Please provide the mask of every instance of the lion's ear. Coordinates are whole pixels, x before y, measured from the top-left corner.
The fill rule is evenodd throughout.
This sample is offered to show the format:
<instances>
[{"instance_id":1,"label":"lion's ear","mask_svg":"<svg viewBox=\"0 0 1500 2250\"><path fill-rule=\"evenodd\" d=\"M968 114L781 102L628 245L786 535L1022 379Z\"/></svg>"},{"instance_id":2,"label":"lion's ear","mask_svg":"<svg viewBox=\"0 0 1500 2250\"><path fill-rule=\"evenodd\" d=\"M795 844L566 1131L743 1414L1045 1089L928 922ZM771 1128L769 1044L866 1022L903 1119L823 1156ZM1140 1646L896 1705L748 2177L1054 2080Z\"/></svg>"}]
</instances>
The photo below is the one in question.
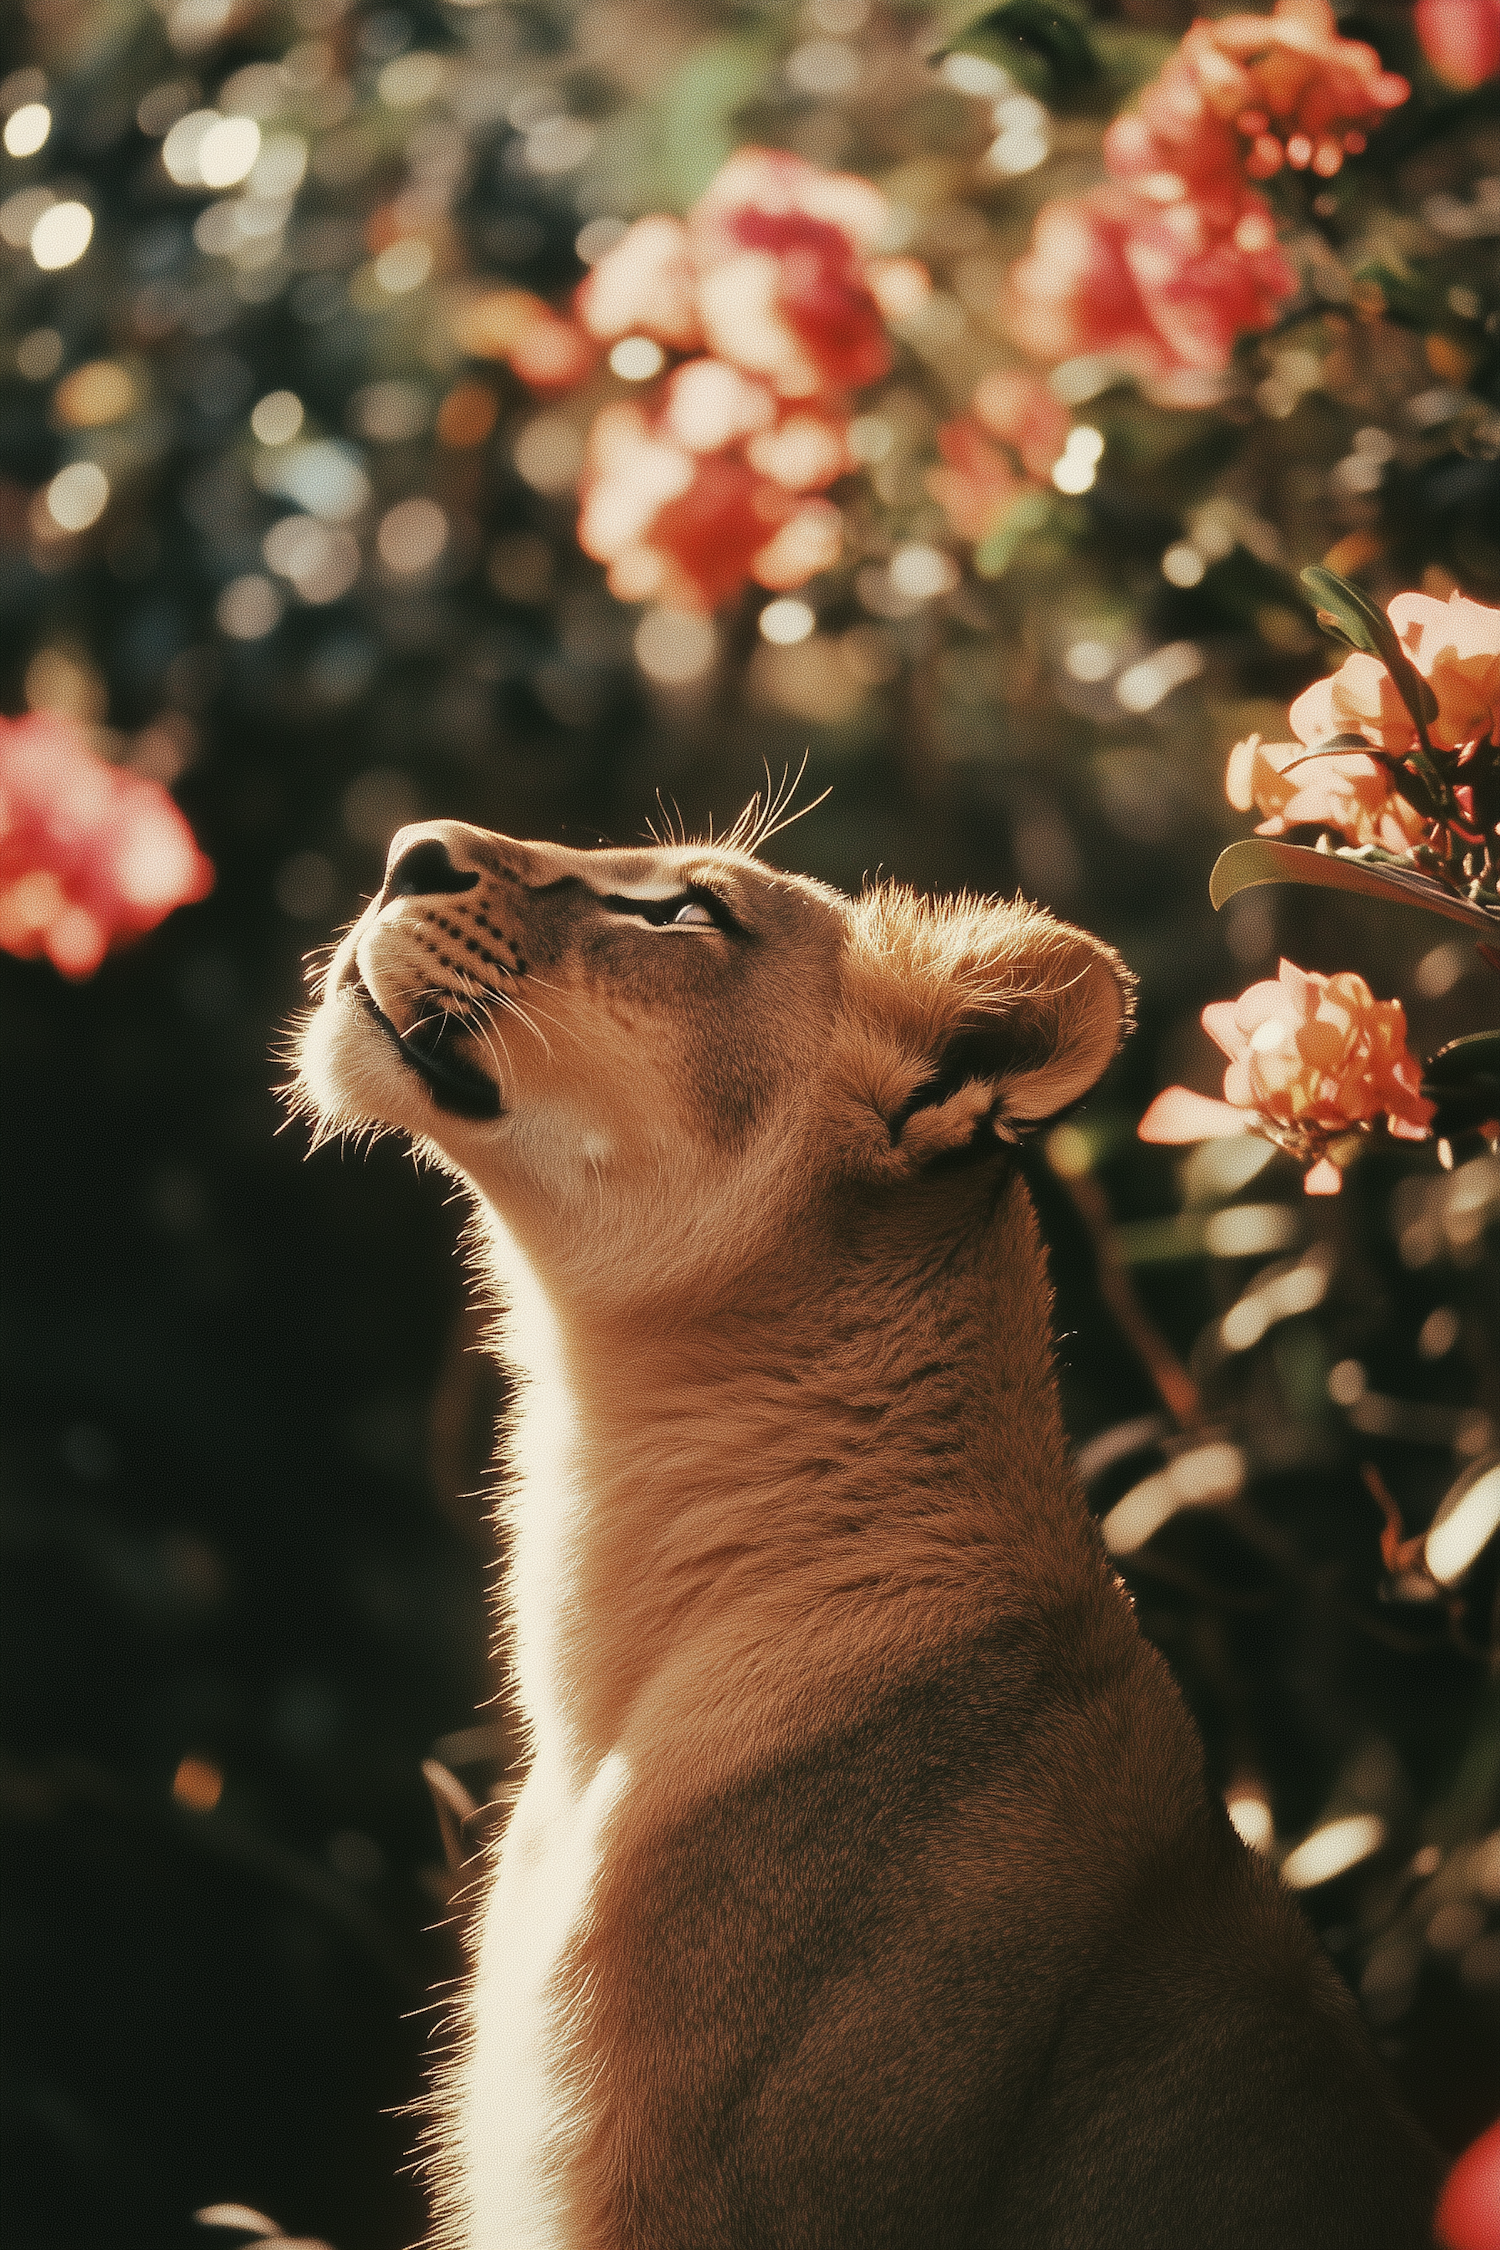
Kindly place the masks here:
<instances>
[{"instance_id":1,"label":"lion's ear","mask_svg":"<svg viewBox=\"0 0 1500 2250\"><path fill-rule=\"evenodd\" d=\"M1088 1091L1114 1056L1129 1021L1132 979L1120 959L1098 940L1030 908L969 905L934 911L900 893L885 909L878 962L887 979L876 1047L883 1063L869 1094L884 1121L890 1149L906 1170L1020 1137L1020 1129L1056 1115Z\"/></svg>"}]
</instances>

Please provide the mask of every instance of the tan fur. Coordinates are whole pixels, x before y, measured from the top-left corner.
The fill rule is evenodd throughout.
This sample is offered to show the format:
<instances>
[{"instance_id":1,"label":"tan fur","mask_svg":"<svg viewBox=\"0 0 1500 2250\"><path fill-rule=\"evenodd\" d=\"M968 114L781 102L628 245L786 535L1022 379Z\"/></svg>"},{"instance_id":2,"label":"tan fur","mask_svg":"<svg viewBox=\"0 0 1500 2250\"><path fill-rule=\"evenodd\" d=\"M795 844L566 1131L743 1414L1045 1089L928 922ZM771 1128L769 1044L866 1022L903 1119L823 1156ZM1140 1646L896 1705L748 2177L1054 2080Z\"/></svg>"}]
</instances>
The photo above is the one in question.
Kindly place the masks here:
<instances>
[{"instance_id":1,"label":"tan fur","mask_svg":"<svg viewBox=\"0 0 1500 2250\"><path fill-rule=\"evenodd\" d=\"M324 1126L404 1128L472 1188L522 1400L509 1493L505 1632L532 1765L492 1871L461 2046L444 2085L438 2180L441 2226L459 2250L744 2250L753 2245L1335 2245L1402 2248L1423 2241L1431 2166L1392 2108L1335 1979L1205 1789L1197 1738L1105 1561L1070 1469L1054 1389L1043 1256L1011 1143L1087 1090L1114 1052L1128 1014L1129 977L1106 947L1030 908L878 890L855 902L721 845L581 854L440 823L395 838L387 890L338 949L303 1044L303 1085ZM500 1117L457 1115L419 1064L438 1018L446 1047L499 1089ZM702 890L734 920L653 926L630 908Z\"/></svg>"}]
</instances>

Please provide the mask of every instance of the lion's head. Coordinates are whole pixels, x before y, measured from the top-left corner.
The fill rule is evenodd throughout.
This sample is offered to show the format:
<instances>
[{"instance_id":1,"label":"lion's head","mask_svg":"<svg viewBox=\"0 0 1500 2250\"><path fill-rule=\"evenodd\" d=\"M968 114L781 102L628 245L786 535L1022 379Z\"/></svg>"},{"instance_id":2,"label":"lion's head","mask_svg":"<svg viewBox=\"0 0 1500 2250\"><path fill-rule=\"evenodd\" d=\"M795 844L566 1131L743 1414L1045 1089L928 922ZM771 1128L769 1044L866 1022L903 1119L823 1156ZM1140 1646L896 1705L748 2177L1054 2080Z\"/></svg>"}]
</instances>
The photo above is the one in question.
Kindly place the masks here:
<instances>
[{"instance_id":1,"label":"lion's head","mask_svg":"<svg viewBox=\"0 0 1500 2250\"><path fill-rule=\"evenodd\" d=\"M821 1189L890 1192L953 1167L998 1162L1026 1126L1056 1113L1087 1091L1116 1050L1129 1012L1129 974L1103 944L1031 907L963 898L933 904L891 885L852 900L822 884L772 869L737 841L588 851L520 841L452 821L405 828L392 841L384 887L335 952L301 1047L301 1086L327 1129L374 1125L403 1129L471 1183L542 1271L600 1290L661 1289L746 1257Z\"/></svg>"}]
</instances>

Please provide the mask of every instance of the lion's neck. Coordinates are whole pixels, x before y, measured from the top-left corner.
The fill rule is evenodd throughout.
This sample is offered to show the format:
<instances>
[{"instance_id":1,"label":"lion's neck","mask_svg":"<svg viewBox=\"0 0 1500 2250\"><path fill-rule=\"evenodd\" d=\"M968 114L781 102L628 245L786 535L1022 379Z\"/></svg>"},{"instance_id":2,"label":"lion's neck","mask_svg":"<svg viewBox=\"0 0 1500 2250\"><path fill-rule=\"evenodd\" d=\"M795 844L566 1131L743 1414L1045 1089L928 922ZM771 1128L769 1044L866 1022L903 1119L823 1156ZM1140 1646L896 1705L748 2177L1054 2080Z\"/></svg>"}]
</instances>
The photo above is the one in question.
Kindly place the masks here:
<instances>
[{"instance_id":1,"label":"lion's neck","mask_svg":"<svg viewBox=\"0 0 1500 2250\"><path fill-rule=\"evenodd\" d=\"M834 1679L865 1680L998 1613L1071 1592L1094 1565L1081 1504L1068 1470L1051 1363L1047 1286L1029 1202L1016 1184L1000 1197L935 1199L946 1226L868 1212L843 1241L832 1228L781 1249L713 1310L610 1320L558 1305L510 1271L509 1350L525 1379L511 1503L510 1585L520 1695L541 1754L553 1747L582 1778L638 1729L712 1768L716 1739L752 1756L811 1694L827 1705Z\"/></svg>"}]
</instances>

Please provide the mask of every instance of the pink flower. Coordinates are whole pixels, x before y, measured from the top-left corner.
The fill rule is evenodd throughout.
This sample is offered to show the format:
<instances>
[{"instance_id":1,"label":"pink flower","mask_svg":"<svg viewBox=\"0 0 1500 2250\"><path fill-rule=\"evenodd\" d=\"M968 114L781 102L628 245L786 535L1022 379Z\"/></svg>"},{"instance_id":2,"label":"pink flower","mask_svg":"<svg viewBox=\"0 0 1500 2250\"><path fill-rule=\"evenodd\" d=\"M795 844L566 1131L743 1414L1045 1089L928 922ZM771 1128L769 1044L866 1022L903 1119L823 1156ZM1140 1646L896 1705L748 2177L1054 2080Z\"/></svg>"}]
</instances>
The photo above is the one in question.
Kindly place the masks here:
<instances>
[{"instance_id":1,"label":"pink flower","mask_svg":"<svg viewBox=\"0 0 1500 2250\"><path fill-rule=\"evenodd\" d=\"M1387 768L1359 752L1311 755L1301 742L1266 745L1255 734L1232 749L1224 785L1229 802L1242 812L1254 807L1265 815L1256 832L1276 837L1299 825L1315 825L1335 831L1356 846L1376 844L1393 853L1403 854L1425 839L1426 825L1412 807L1394 791Z\"/></svg>"},{"instance_id":2,"label":"pink flower","mask_svg":"<svg viewBox=\"0 0 1500 2250\"><path fill-rule=\"evenodd\" d=\"M767 476L742 452L685 443L682 424L700 441L714 432L692 419L704 400L697 384L672 397L660 423L653 425L639 406L607 408L594 423L584 481L579 538L584 551L608 565L609 588L625 601L658 600L682 607L713 607L737 593L748 579L780 592L802 584L838 559L843 523L837 508L794 484ZM777 431L763 428L758 437L769 441Z\"/></svg>"},{"instance_id":3,"label":"pink flower","mask_svg":"<svg viewBox=\"0 0 1500 2250\"><path fill-rule=\"evenodd\" d=\"M1251 178L1269 178L1286 163L1328 177L1339 171L1345 155L1364 149L1367 129L1410 95L1406 80L1385 70L1376 51L1364 42L1342 39L1327 0L1281 0L1271 15L1237 15L1195 22L1160 76L1145 90L1137 112L1117 121L1106 138L1106 162L1115 176L1142 181L1173 174L1186 186L1222 180L1242 162Z\"/></svg>"},{"instance_id":4,"label":"pink flower","mask_svg":"<svg viewBox=\"0 0 1500 2250\"><path fill-rule=\"evenodd\" d=\"M677 368L666 384L660 419L662 433L694 453L712 453L767 431L776 423L779 401L771 388L719 359L697 358Z\"/></svg>"},{"instance_id":5,"label":"pink flower","mask_svg":"<svg viewBox=\"0 0 1500 2250\"><path fill-rule=\"evenodd\" d=\"M1030 251L1009 271L1010 327L1018 343L1044 361L1059 361L1079 355L1112 352L1152 370L1167 358L1124 255L1126 231L1136 200L1103 186L1081 196L1051 199L1037 214Z\"/></svg>"},{"instance_id":6,"label":"pink flower","mask_svg":"<svg viewBox=\"0 0 1500 2250\"><path fill-rule=\"evenodd\" d=\"M1425 56L1437 76L1456 90L1472 90L1500 71L1500 0L1417 0L1412 19Z\"/></svg>"},{"instance_id":7,"label":"pink flower","mask_svg":"<svg viewBox=\"0 0 1500 2250\"><path fill-rule=\"evenodd\" d=\"M1340 1191L1339 1143L1352 1134L1367 1133L1382 1116L1391 1135L1406 1139L1425 1139L1436 1106L1420 1092L1421 1069L1407 1048L1404 1012L1398 1002L1377 1002L1363 979L1348 971L1328 978L1281 961L1278 978L1253 985L1237 1001L1211 1004L1202 1011L1203 1026L1230 1060L1221 1103L1179 1087L1167 1088L1151 1105L1137 1130L1143 1140L1170 1144L1254 1130L1308 1162L1303 1187L1314 1195Z\"/></svg>"},{"instance_id":8,"label":"pink flower","mask_svg":"<svg viewBox=\"0 0 1500 2250\"><path fill-rule=\"evenodd\" d=\"M1030 253L1011 270L1012 329L1019 343L1043 359L1057 360L1087 353L1111 353L1150 376L1185 369L1217 372L1227 365L1237 335L1267 326L1296 280L1277 246L1271 215L1262 198L1244 187L1194 197L1174 177L1171 197L1160 200L1108 183L1082 196L1048 203L1038 215Z\"/></svg>"},{"instance_id":9,"label":"pink flower","mask_svg":"<svg viewBox=\"0 0 1500 2250\"><path fill-rule=\"evenodd\" d=\"M764 381L781 397L802 399L867 385L883 375L891 363L884 319L909 317L931 288L927 270L916 261L872 255L889 218L889 207L882 193L865 179L823 170L788 152L748 148L729 159L685 222L659 215L640 220L597 264L576 293L577 317L589 334L606 342L637 332L680 352L708 349L714 357Z\"/></svg>"},{"instance_id":10,"label":"pink flower","mask_svg":"<svg viewBox=\"0 0 1500 2250\"><path fill-rule=\"evenodd\" d=\"M1245 1109L1201 1095L1181 1085L1166 1088L1151 1102L1138 1127L1138 1138L1148 1143L1177 1145L1240 1134L1252 1130L1256 1119Z\"/></svg>"},{"instance_id":11,"label":"pink flower","mask_svg":"<svg viewBox=\"0 0 1500 2250\"><path fill-rule=\"evenodd\" d=\"M1420 1094L1420 1066L1406 1047L1404 1011L1398 1001L1376 1002L1365 980L1350 971L1330 977L1303 971L1283 959L1277 979L1254 984L1235 1002L1213 1003L1202 1011L1203 1026L1230 1059L1224 1082L1225 1101L1279 1125L1334 1133L1385 1114L1392 1132L1404 1138L1423 1138L1435 1106Z\"/></svg>"},{"instance_id":12,"label":"pink flower","mask_svg":"<svg viewBox=\"0 0 1500 2250\"><path fill-rule=\"evenodd\" d=\"M95 754L77 725L49 713L0 722L0 947L24 958L46 955L68 977L85 978L97 969L110 948L154 927L176 906L201 900L213 885L213 869L197 848L188 824L161 783L109 765Z\"/></svg>"},{"instance_id":13,"label":"pink flower","mask_svg":"<svg viewBox=\"0 0 1500 2250\"><path fill-rule=\"evenodd\" d=\"M676 368L666 385L657 428L663 436L695 453L709 454L742 444L748 462L759 474L792 491L821 490L854 467L845 418L820 406L788 406L763 384L721 361L699 358Z\"/></svg>"},{"instance_id":14,"label":"pink flower","mask_svg":"<svg viewBox=\"0 0 1500 2250\"><path fill-rule=\"evenodd\" d=\"M1406 653L1437 698L1438 712L1427 728L1435 746L1460 751L1500 737L1500 612L1455 594L1446 603L1419 593L1402 593L1389 604L1387 614ZM1417 743L1416 729L1383 662L1372 656L1355 652L1338 673L1313 685L1291 706L1290 723L1299 740L1312 745L1341 733L1361 733L1373 746L1399 758L1407 756Z\"/></svg>"}]
</instances>

